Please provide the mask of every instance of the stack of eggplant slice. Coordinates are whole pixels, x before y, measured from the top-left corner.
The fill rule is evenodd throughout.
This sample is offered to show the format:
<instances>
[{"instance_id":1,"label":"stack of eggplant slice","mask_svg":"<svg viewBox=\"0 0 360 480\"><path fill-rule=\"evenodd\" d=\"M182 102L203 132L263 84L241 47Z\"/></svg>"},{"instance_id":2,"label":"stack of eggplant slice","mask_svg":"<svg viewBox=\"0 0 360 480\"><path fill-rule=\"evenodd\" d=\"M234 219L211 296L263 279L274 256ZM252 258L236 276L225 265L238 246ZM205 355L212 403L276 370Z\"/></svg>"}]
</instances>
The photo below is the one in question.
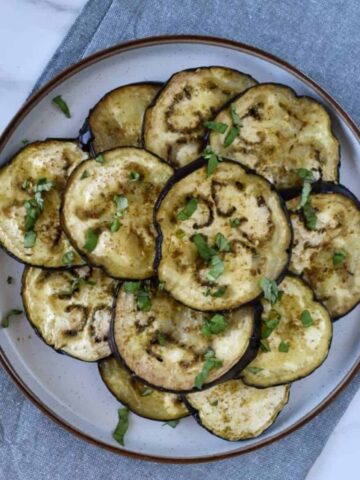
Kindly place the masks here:
<instances>
[{"instance_id":1,"label":"stack of eggplant slice","mask_svg":"<svg viewBox=\"0 0 360 480\"><path fill-rule=\"evenodd\" d=\"M98 361L101 378L115 397L132 412L152 420L175 421L190 414L208 431L228 441L254 438L269 428L288 401L291 383L310 374L322 364L328 355L332 337L332 321L346 315L360 301L360 202L339 182L340 151L326 109L314 99L299 96L286 85L258 84L251 76L225 67L202 67L176 73L163 85L154 82L126 85L107 93L89 113L78 140L48 140L27 145L0 170L0 242L9 254L27 265L23 277L22 296L28 320L45 342L56 350L84 361Z\"/></svg>"}]
</instances>

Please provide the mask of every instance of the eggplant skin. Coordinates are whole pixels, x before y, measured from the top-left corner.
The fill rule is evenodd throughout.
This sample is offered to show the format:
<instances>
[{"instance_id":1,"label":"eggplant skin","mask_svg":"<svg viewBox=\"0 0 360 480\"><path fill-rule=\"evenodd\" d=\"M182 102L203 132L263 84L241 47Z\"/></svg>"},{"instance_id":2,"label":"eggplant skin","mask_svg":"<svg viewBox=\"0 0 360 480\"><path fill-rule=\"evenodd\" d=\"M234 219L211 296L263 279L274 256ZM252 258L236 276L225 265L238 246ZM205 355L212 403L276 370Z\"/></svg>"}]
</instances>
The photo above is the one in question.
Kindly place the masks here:
<instances>
[{"instance_id":1,"label":"eggplant skin","mask_svg":"<svg viewBox=\"0 0 360 480\"><path fill-rule=\"evenodd\" d=\"M233 379L205 391L184 395L184 400L198 424L212 434L224 440L235 442L256 438L269 429L288 402L290 389L290 385L283 385L261 389L248 386L238 379Z\"/></svg>"},{"instance_id":2,"label":"eggplant skin","mask_svg":"<svg viewBox=\"0 0 360 480\"><path fill-rule=\"evenodd\" d=\"M238 163L224 158L212 175L208 177L206 171L207 161L202 157L192 163L176 171L165 186L155 205L154 214L154 221L157 232L157 248L154 266L161 281L165 282L165 289L179 301L192 308L205 311L230 310L259 299L262 295L260 281L263 276L280 282L284 276L290 260L292 239L291 222L284 202L270 182L250 169ZM229 241L233 251L224 255L225 270L214 285L205 284L203 273L205 269L199 258L195 246L191 240L195 233L200 233L207 237L209 246L213 244L215 236L220 231ZM203 198L210 204L213 215L213 223L198 229L198 210L187 221L179 221L176 216L189 196ZM226 287L225 295L218 298L202 295L208 286L215 288ZM242 218L245 222L234 229L230 227L230 218ZM214 185L224 187L223 198L214 198ZM184 233L180 239L177 234L178 230ZM219 213L220 207L227 210ZM247 187L251 193L247 195Z\"/></svg>"},{"instance_id":3,"label":"eggplant skin","mask_svg":"<svg viewBox=\"0 0 360 480\"><path fill-rule=\"evenodd\" d=\"M153 262L155 255L155 242L156 232L152 222L154 204L158 195L173 172L173 168L154 155L142 149L134 147L120 147L102 153L102 163L98 163L95 159L88 160L75 169L67 184L60 215L63 228L75 249L93 266L102 268L110 277L124 279L129 278L136 279L149 278L153 276ZM127 205L122 211L118 230L111 232L111 225L115 217L116 205L114 199L116 195L126 197ZM95 248L90 252L85 249L87 231L91 228L97 234L98 240ZM136 172L139 176L138 181L132 181L131 172Z\"/></svg>"},{"instance_id":4,"label":"eggplant skin","mask_svg":"<svg viewBox=\"0 0 360 480\"><path fill-rule=\"evenodd\" d=\"M251 76L230 68L219 66L209 66L185 70L175 73L168 81L160 91L146 111L143 126L143 142L146 148L165 159L176 168L186 165L198 157L203 149L206 130L203 122L212 120L216 112L227 102L243 91L257 83Z\"/></svg>"},{"instance_id":5,"label":"eggplant skin","mask_svg":"<svg viewBox=\"0 0 360 480\"><path fill-rule=\"evenodd\" d=\"M111 355L108 339L111 317L112 298L116 289L116 282L102 273L99 269L94 270L87 266L71 270L63 271L46 270L33 267L26 267L23 272L21 293L25 312L28 320L35 332L46 345L54 349L57 353L64 354L81 361L94 362ZM72 293L68 293L72 283L81 278L96 284L80 284L78 289Z\"/></svg>"},{"instance_id":6,"label":"eggplant skin","mask_svg":"<svg viewBox=\"0 0 360 480\"><path fill-rule=\"evenodd\" d=\"M351 191L342 185L325 182L319 182L312 185L311 202L317 217L317 222L314 231L306 228L302 212L294 210L299 201L299 197L294 197L287 202L294 230L293 253L289 268L293 272L302 276L310 285L314 291L316 298L326 306L333 320L337 320L347 314L360 303L360 259L358 254L360 235L360 203ZM338 265L333 265L333 255L339 252L344 255L343 262ZM297 194L293 190L293 195Z\"/></svg>"},{"instance_id":7,"label":"eggplant skin","mask_svg":"<svg viewBox=\"0 0 360 480\"><path fill-rule=\"evenodd\" d=\"M75 251L72 265L63 265L63 255L73 248L61 228L59 214L60 206L67 178L75 167L89 156L78 147L77 141L70 139L48 139L28 144L0 168L0 177L2 185L0 200L0 245L7 253L18 261L26 265L50 269L67 269L82 265L85 263ZM32 248L24 248L25 222L26 211L24 203L34 197L32 189L40 178L44 178L55 183L50 191L43 192L44 208L35 224L34 228L37 235L36 242ZM28 182L29 187L24 189L24 182Z\"/></svg>"},{"instance_id":8,"label":"eggplant skin","mask_svg":"<svg viewBox=\"0 0 360 480\"><path fill-rule=\"evenodd\" d=\"M302 180L297 174L296 169L303 168L312 170L316 178L320 178L326 181L338 182L339 178L340 158L340 145L333 132L330 117L324 106L312 98L305 96L298 96L295 91L285 85L270 83L265 83L249 88L230 103L238 114L241 120L240 132L230 146L223 146L226 133L211 132L209 142L213 149L219 154L247 165L252 168L275 184L279 190L301 185ZM215 116L215 121L227 124L232 123L229 103Z\"/></svg>"},{"instance_id":9,"label":"eggplant skin","mask_svg":"<svg viewBox=\"0 0 360 480\"><path fill-rule=\"evenodd\" d=\"M101 360L98 364L99 372L102 379L108 389L122 404L126 406L134 413L148 419L160 421L168 421L182 418L190 414L186 406L178 395L153 389L150 394L144 396L146 385L139 380L133 375L113 357Z\"/></svg>"},{"instance_id":10,"label":"eggplant skin","mask_svg":"<svg viewBox=\"0 0 360 480\"><path fill-rule=\"evenodd\" d=\"M79 133L79 139L84 149L90 151L94 157L101 152L122 146L127 146L142 147L142 126L144 114L146 109L162 86L161 82L140 82L121 86L105 94L94 107L90 110L89 115Z\"/></svg>"},{"instance_id":11,"label":"eggplant skin","mask_svg":"<svg viewBox=\"0 0 360 480\"><path fill-rule=\"evenodd\" d=\"M315 299L314 293L308 283L297 275L288 273L279 286L279 290L283 292L282 296L273 307L266 300L262 300L263 311L262 316L263 321L269 320L276 311L280 316L279 323L267 339L271 352L258 351L257 355L240 376L244 383L250 386L261 388L281 385L299 380L309 375L323 364L327 357L330 350L333 330L331 317L325 306ZM304 310L308 310L313 320L313 325L305 328L301 322L301 315ZM289 352L279 352L279 346L282 341L289 345ZM256 368L260 370L255 372L251 368Z\"/></svg>"},{"instance_id":12,"label":"eggplant skin","mask_svg":"<svg viewBox=\"0 0 360 480\"><path fill-rule=\"evenodd\" d=\"M109 341L113 355L123 366L141 382L158 390L177 394L198 391L194 386L196 375L201 371L203 363L202 356L208 348L212 348L217 356L225 362L220 370L212 370L208 382L203 384L204 389L240 375L241 371L255 358L259 346L260 334L260 323L262 307L259 303L232 312L226 318L231 325L222 335L214 335L210 339L201 334L201 328L204 322L204 314L184 306L163 291L157 289L154 282L151 288L152 309L148 312L142 312L137 308L132 294L126 294L120 284L114 300ZM167 341L164 346L157 345L157 338L159 331ZM248 325L250 310L252 317L252 325Z\"/></svg>"}]
</instances>

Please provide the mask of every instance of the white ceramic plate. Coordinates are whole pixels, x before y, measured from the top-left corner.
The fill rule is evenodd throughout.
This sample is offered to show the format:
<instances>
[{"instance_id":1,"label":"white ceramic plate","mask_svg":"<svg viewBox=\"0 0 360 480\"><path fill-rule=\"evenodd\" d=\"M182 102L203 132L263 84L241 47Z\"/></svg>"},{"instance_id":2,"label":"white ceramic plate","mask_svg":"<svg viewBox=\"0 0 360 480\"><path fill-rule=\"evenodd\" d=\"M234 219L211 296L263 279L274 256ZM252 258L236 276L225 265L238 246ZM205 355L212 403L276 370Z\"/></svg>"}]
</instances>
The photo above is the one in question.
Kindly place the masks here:
<instances>
[{"instance_id":1,"label":"white ceramic plate","mask_svg":"<svg viewBox=\"0 0 360 480\"><path fill-rule=\"evenodd\" d=\"M235 455L266 444L281 437L307 421L328 404L349 380L359 363L360 351L359 306L346 317L335 324L333 341L329 357L316 372L292 386L289 402L272 427L257 439L236 443L227 442L213 436L198 426L192 418L183 419L176 429L132 415L124 450L112 438L112 432L117 422L117 409L119 405L100 380L96 364L83 363L56 353L36 336L25 318L15 318L8 329L0 329L0 358L4 366L24 392L48 415L83 438L118 452L142 458L179 462L203 461ZM165 81L176 71L196 66L223 65L247 72L261 82L278 82L291 86L297 93L313 96L325 105L331 113L335 133L341 144L342 159L341 181L358 196L360 192L360 159L359 132L343 110L318 86L292 67L266 53L230 41L199 37L163 37L132 42L98 53L65 71L39 92L24 106L6 130L0 142L0 163L4 162L20 148L22 139L36 140L51 137L75 137L89 110L107 91L124 84L148 80ZM1 316L10 309L21 307L20 285L23 266L1 251L0 300ZM61 93L71 108L73 116L69 121L51 104L51 99ZM16 279L15 285L8 285L6 279L9 274Z\"/></svg>"}]
</instances>

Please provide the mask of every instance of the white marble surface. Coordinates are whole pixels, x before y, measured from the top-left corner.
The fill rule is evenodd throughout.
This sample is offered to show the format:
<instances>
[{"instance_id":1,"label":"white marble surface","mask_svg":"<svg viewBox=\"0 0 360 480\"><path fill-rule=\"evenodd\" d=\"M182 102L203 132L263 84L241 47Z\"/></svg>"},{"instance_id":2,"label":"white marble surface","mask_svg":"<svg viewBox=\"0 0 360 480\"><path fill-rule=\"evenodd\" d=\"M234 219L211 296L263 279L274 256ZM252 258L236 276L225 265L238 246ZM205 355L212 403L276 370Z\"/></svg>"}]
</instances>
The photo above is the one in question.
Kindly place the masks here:
<instances>
[{"instance_id":1,"label":"white marble surface","mask_svg":"<svg viewBox=\"0 0 360 480\"><path fill-rule=\"evenodd\" d=\"M0 133L25 100L36 80L87 0L0 0L0 43L2 47L0 53L0 102L1 106L0 127ZM348 480L356 480L360 478L357 466L357 456L360 445L360 393L359 391L331 436L321 455L309 473L307 480L337 480L341 478Z\"/></svg>"}]
</instances>

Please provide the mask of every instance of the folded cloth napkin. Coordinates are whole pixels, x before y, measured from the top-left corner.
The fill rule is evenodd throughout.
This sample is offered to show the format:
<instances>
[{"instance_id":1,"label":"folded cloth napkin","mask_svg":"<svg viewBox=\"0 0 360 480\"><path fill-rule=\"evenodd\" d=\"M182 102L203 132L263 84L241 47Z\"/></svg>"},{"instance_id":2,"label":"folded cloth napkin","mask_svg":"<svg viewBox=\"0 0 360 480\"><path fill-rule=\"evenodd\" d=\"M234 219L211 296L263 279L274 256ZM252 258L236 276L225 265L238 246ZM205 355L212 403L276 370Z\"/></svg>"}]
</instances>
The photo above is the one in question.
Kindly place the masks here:
<instances>
[{"instance_id":1,"label":"folded cloth napkin","mask_svg":"<svg viewBox=\"0 0 360 480\"><path fill-rule=\"evenodd\" d=\"M360 44L358 40L358 11L357 0L340 1L332 0L306 0L299 2L284 0L265 2L258 0L184 0L177 2L170 0L90 0L85 7L37 83L35 90L68 65L96 51L125 40L155 35L188 33L220 36L238 40L267 50L296 65L328 89L356 120L360 121L360 111L356 109L358 95L353 94L360 74L360 64L352 60L360 56ZM235 480L300 480L304 478L360 385L359 374L329 407L304 427L274 444L246 455L212 464L186 465L158 465L116 456L86 443L59 428L33 406L16 388L4 372L0 370L0 479L23 480L64 480L76 478L90 480L132 479L137 480L196 480L200 478Z\"/></svg>"}]
</instances>

